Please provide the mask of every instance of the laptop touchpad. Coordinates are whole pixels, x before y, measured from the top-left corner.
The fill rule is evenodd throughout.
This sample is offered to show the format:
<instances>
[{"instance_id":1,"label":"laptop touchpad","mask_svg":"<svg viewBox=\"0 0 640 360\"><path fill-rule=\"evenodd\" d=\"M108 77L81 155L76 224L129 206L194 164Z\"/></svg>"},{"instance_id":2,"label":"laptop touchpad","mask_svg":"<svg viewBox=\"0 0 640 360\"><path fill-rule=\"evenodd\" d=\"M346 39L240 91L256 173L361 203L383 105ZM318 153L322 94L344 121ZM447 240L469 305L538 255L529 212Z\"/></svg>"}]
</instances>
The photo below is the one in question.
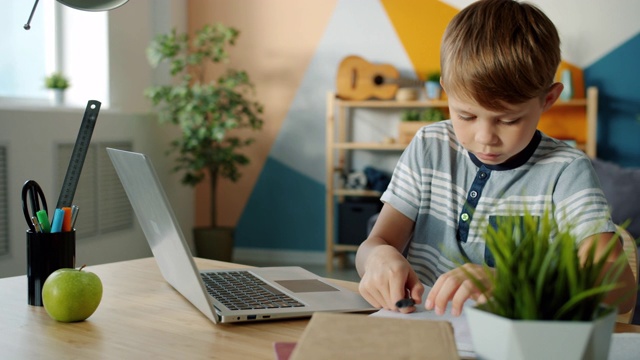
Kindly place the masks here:
<instances>
[{"instance_id":1,"label":"laptop touchpad","mask_svg":"<svg viewBox=\"0 0 640 360\"><path fill-rule=\"evenodd\" d=\"M313 279L307 279L305 280L285 280L275 281L275 282L291 291L295 293L308 292L320 292L335 291L339 291L339 290L321 281Z\"/></svg>"}]
</instances>

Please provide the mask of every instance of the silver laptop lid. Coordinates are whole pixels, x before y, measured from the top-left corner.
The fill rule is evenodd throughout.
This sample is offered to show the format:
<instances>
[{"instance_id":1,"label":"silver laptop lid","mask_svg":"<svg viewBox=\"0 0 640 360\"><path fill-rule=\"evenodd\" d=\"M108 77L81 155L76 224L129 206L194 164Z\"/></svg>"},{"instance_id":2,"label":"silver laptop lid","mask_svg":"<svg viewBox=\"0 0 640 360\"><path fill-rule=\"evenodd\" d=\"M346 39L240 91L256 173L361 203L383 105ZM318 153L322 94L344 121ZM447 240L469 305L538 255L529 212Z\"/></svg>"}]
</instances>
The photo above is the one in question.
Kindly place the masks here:
<instances>
[{"instance_id":1,"label":"silver laptop lid","mask_svg":"<svg viewBox=\"0 0 640 360\"><path fill-rule=\"evenodd\" d=\"M107 148L108 153L125 190L163 276L167 282L186 298L213 322L218 323L213 307L210 302L189 248L182 233L181 229L176 226L177 221L162 186L159 181L152 163L146 155L117 149Z\"/></svg>"}]
</instances>

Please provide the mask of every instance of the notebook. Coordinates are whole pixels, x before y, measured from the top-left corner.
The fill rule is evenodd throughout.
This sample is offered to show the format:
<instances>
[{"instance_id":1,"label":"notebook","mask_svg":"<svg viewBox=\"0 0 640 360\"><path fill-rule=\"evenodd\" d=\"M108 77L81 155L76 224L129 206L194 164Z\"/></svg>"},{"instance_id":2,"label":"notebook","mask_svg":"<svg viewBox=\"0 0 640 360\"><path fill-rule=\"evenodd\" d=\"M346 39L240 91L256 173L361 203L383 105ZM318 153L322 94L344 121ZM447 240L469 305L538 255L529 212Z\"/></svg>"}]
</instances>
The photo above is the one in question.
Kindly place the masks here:
<instances>
[{"instance_id":1,"label":"notebook","mask_svg":"<svg viewBox=\"0 0 640 360\"><path fill-rule=\"evenodd\" d=\"M214 323L226 323L267 320L298 317L308 317L317 312L363 312L376 310L357 293L335 285L316 275L300 267L293 266L214 270L197 270L194 260L149 157L144 154L109 148L106 149L129 199L161 272L165 280ZM232 301L218 297L232 291L232 284L248 285L252 277L266 284L256 286L258 290L267 292L265 304L250 303L248 309L246 304L238 306ZM230 279L233 275L248 276L238 282ZM223 284L216 286L213 282L221 277Z\"/></svg>"}]
</instances>

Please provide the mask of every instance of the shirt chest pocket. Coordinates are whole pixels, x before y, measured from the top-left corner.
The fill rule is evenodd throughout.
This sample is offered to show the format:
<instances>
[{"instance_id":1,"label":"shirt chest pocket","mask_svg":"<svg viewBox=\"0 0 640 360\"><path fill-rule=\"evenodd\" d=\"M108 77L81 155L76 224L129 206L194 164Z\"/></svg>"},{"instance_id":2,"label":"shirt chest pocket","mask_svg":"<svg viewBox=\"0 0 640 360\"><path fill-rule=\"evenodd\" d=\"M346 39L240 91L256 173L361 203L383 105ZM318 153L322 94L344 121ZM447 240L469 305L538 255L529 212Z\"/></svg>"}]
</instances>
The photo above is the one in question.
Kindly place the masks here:
<instances>
[{"instance_id":1,"label":"shirt chest pocket","mask_svg":"<svg viewBox=\"0 0 640 360\"><path fill-rule=\"evenodd\" d=\"M490 215L489 218L489 226L494 229L498 229L498 227L507 226L513 226L513 236L523 238L525 230L524 216L512 216ZM495 259L493 255L488 247L485 241L484 260L487 265L491 267L495 267ZM537 223L539 223L540 216L527 216L531 219Z\"/></svg>"}]
</instances>

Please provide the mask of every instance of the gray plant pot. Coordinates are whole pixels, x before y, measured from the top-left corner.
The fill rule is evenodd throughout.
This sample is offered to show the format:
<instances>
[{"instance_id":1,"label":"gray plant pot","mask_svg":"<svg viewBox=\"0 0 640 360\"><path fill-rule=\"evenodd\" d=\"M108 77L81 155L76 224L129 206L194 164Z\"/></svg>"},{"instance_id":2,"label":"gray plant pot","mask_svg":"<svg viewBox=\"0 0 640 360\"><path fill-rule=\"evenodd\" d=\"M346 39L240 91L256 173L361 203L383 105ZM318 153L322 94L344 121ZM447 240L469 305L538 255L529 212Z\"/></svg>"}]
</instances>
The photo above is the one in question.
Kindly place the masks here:
<instances>
[{"instance_id":1,"label":"gray plant pot","mask_svg":"<svg viewBox=\"0 0 640 360\"><path fill-rule=\"evenodd\" d=\"M473 307L467 307L465 313L467 318L475 352L478 359L506 360L543 359L573 359L594 360L607 358L617 313L613 311L591 322L549 321L533 321L513 320L501 317Z\"/></svg>"},{"instance_id":2,"label":"gray plant pot","mask_svg":"<svg viewBox=\"0 0 640 360\"><path fill-rule=\"evenodd\" d=\"M209 227L205 228L193 228L194 241L196 250L196 256L198 257L229 262L232 262L232 257L234 242L234 228L230 227L218 227L214 228Z\"/></svg>"}]
</instances>

